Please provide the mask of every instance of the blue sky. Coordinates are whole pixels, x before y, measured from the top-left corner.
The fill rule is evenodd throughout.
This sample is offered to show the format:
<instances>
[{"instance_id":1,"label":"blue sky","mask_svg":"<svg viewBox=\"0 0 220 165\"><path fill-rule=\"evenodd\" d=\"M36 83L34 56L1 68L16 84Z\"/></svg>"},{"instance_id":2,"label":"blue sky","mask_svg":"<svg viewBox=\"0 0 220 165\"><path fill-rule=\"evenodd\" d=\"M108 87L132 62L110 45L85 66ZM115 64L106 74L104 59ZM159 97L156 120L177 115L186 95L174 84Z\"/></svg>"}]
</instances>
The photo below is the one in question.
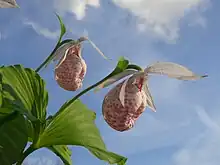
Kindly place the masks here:
<instances>
[{"instance_id":1,"label":"blue sky","mask_svg":"<svg viewBox=\"0 0 220 165\"><path fill-rule=\"evenodd\" d=\"M59 34L59 24L53 12L55 11L61 14L68 30L66 37L77 38L86 30L91 38L107 56L114 60L110 62L105 60L87 42L83 46L83 56L89 68L85 78L83 88L96 82L109 73L114 67L119 56L125 56L132 62L144 67L156 61L169 61L178 63L188 67L198 74L209 74L208 78L192 82L184 82L160 76L151 77L149 84L157 109L155 114L147 108L132 130L122 133L112 130L105 122L102 117L101 108L103 98L109 89L105 89L97 93L91 92L82 97L82 101L98 114L96 122L107 145L110 150L128 157L128 165L141 165L145 164L154 165L217 165L220 160L220 117L219 88L220 76L217 72L220 68L219 61L219 47L220 39L218 34L220 27L219 12L220 2L216 0L172 0L168 1L158 0L90 0L86 1L74 0L54 0L48 1L42 0L28 1L16 0L21 9L0 9L0 46L1 64L7 65L20 63L27 67L35 68L46 58L53 48ZM67 92L60 88L54 80L53 64L39 74L45 79L50 96L48 114L54 114L64 102L74 96L78 92ZM75 146L71 148L73 152L72 158L75 165L85 165L90 164L99 165L106 164L95 158L85 149ZM45 164L52 165L59 160L49 151L42 149L29 156L25 161L33 165ZM38 162L41 158L42 163Z\"/></svg>"}]
</instances>

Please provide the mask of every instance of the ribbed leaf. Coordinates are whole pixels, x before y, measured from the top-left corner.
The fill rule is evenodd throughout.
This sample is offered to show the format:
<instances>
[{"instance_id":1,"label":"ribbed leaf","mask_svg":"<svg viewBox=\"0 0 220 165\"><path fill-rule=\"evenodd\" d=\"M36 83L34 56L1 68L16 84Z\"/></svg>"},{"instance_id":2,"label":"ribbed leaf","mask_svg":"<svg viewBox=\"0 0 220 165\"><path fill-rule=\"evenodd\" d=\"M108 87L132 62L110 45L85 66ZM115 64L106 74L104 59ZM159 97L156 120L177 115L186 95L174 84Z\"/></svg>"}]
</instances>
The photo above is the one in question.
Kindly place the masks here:
<instances>
[{"instance_id":1,"label":"ribbed leaf","mask_svg":"<svg viewBox=\"0 0 220 165\"><path fill-rule=\"evenodd\" d=\"M31 121L27 120L26 121L25 120L27 129L28 135L28 140L29 142L33 142L33 140L35 136L35 131L34 126Z\"/></svg>"},{"instance_id":2,"label":"ribbed leaf","mask_svg":"<svg viewBox=\"0 0 220 165\"><path fill-rule=\"evenodd\" d=\"M72 154L70 148L69 150L68 146L64 145L55 145L57 146L46 147L53 152L58 156L59 156L61 160L62 160L65 165L72 165L71 154Z\"/></svg>"},{"instance_id":3,"label":"ribbed leaf","mask_svg":"<svg viewBox=\"0 0 220 165\"><path fill-rule=\"evenodd\" d=\"M126 162L126 158L123 157L108 151L106 149L105 145L97 128L94 122L95 118L95 113L91 111L83 104L78 100L77 100L70 104L65 104L61 107L60 112L57 116L56 114L47 126L42 134L40 135L38 143L37 142L36 147L49 147L52 145L77 145L82 146L86 148L96 156L100 159L108 162L111 164Z\"/></svg>"},{"instance_id":4,"label":"ribbed leaf","mask_svg":"<svg viewBox=\"0 0 220 165\"><path fill-rule=\"evenodd\" d=\"M55 146L46 147L50 150L58 156L59 156L62 161L63 161L65 165L72 165L71 154L71 150L67 147L69 146L63 145L53 145ZM34 125L28 120L26 120L26 123L28 135L28 140L29 142L33 142L33 141L35 134Z\"/></svg>"},{"instance_id":5,"label":"ribbed leaf","mask_svg":"<svg viewBox=\"0 0 220 165\"><path fill-rule=\"evenodd\" d=\"M11 113L12 115L14 111L10 109L6 108L0 108L0 127L3 123L4 125L5 120L7 120L8 116L10 116Z\"/></svg>"},{"instance_id":6,"label":"ribbed leaf","mask_svg":"<svg viewBox=\"0 0 220 165\"><path fill-rule=\"evenodd\" d=\"M11 165L17 161L20 155L23 151L27 143L28 137L27 130L25 124L25 120L23 116L17 113L11 113L13 114L7 116L2 122L0 126L0 164L3 165Z\"/></svg>"},{"instance_id":7,"label":"ribbed leaf","mask_svg":"<svg viewBox=\"0 0 220 165\"><path fill-rule=\"evenodd\" d=\"M13 66L9 66L1 68L0 72L2 76L3 90L4 99L3 100L3 107L7 107L10 109L17 110L25 114L29 117L30 117L30 120L36 119L45 120L46 118L46 109L48 102L48 93L45 88L45 84L43 80L36 72L31 69L27 68L22 67L24 66L19 65L15 65Z\"/></svg>"},{"instance_id":8,"label":"ribbed leaf","mask_svg":"<svg viewBox=\"0 0 220 165\"><path fill-rule=\"evenodd\" d=\"M87 146L86 148L90 150L91 153L97 157L102 160L108 161L111 164L116 164L117 162L117 165L125 165L127 160L127 158L121 156L115 153L111 152L109 152L105 150L99 148L91 147Z\"/></svg>"},{"instance_id":9,"label":"ribbed leaf","mask_svg":"<svg viewBox=\"0 0 220 165\"><path fill-rule=\"evenodd\" d=\"M16 2L15 0L0 0L0 8L18 8L19 7Z\"/></svg>"}]
</instances>

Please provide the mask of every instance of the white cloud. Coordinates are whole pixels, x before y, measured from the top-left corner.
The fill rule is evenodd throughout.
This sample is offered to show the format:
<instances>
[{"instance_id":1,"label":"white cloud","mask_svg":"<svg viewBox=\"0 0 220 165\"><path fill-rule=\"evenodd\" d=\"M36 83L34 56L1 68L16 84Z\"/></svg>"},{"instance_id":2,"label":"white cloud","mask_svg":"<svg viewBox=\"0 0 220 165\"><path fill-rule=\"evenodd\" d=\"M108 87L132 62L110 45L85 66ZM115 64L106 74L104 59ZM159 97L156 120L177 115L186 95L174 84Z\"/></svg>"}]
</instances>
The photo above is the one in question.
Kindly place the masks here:
<instances>
[{"instance_id":1,"label":"white cloud","mask_svg":"<svg viewBox=\"0 0 220 165\"><path fill-rule=\"evenodd\" d=\"M0 41L6 39L7 37L5 33L0 31Z\"/></svg>"},{"instance_id":2,"label":"white cloud","mask_svg":"<svg viewBox=\"0 0 220 165\"><path fill-rule=\"evenodd\" d=\"M60 161L56 160L53 160L48 157L40 156L41 157L37 156L39 157L33 156L28 157L24 162L24 165L59 165L61 164Z\"/></svg>"},{"instance_id":3,"label":"white cloud","mask_svg":"<svg viewBox=\"0 0 220 165\"><path fill-rule=\"evenodd\" d=\"M153 32L153 36L158 38L167 40L171 42L177 39L179 34L179 26L180 20L186 16L186 15L190 14L191 18L193 14L193 20L189 20L195 23L201 24L204 26L205 22L203 17L202 19L200 12L204 11L204 10L208 4L209 0L113 0L115 4L130 11L139 18L138 25L139 30L144 31L148 31L150 35Z\"/></svg>"},{"instance_id":4,"label":"white cloud","mask_svg":"<svg viewBox=\"0 0 220 165\"><path fill-rule=\"evenodd\" d=\"M220 120L216 121L215 121L209 117L205 110L201 107L196 107L196 110L199 117L202 122L207 128L204 132L196 136L188 141L185 146L178 151L173 157L173 161L175 165L215 165L219 164L220 160Z\"/></svg>"},{"instance_id":5,"label":"white cloud","mask_svg":"<svg viewBox=\"0 0 220 165\"><path fill-rule=\"evenodd\" d=\"M75 14L77 19L80 20L84 18L86 13L86 10L87 6L98 7L100 6L99 1L100 0L55 0L54 3L54 5L55 9L59 11L60 13L65 14L66 12L73 13Z\"/></svg>"},{"instance_id":6,"label":"white cloud","mask_svg":"<svg viewBox=\"0 0 220 165\"><path fill-rule=\"evenodd\" d=\"M113 0L113 2L119 7L127 10L137 17L137 27L140 33L145 32L148 36L150 38L162 40L171 43L175 43L176 39L179 37L180 25L181 20L186 20L189 26L199 25L205 28L206 24L206 20L202 14L209 6L211 0ZM87 8L89 7L98 8L100 7L100 0L55 0L52 2L53 6L58 13L63 16L68 13L71 13L75 15L77 20L81 20L85 17ZM38 32L40 28L40 33L48 37L53 38L57 37L57 32L52 32L45 28L40 27L37 23L29 22L30 25L37 30Z\"/></svg>"},{"instance_id":7,"label":"white cloud","mask_svg":"<svg viewBox=\"0 0 220 165\"><path fill-rule=\"evenodd\" d=\"M60 30L52 31L46 28L42 27L38 24L32 21L24 21L23 23L26 25L30 26L40 35L42 35L47 38L52 39L56 39L58 38L60 34Z\"/></svg>"}]
</instances>

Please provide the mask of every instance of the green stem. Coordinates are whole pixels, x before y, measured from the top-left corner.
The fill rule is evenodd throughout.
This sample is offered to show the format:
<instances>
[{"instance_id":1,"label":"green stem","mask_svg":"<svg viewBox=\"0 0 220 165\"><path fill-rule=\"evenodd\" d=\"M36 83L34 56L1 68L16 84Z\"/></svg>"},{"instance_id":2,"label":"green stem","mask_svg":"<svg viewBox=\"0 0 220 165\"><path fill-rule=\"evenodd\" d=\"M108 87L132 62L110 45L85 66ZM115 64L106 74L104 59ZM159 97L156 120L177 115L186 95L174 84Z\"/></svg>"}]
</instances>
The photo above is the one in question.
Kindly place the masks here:
<instances>
[{"instance_id":1,"label":"green stem","mask_svg":"<svg viewBox=\"0 0 220 165\"><path fill-rule=\"evenodd\" d=\"M36 150L38 148L34 148L33 145L30 145L26 151L25 149L25 151L22 155L22 156L18 162L17 161L16 165L22 165L22 164L26 157Z\"/></svg>"},{"instance_id":2,"label":"green stem","mask_svg":"<svg viewBox=\"0 0 220 165\"><path fill-rule=\"evenodd\" d=\"M44 62L40 64L40 66L34 71L38 72L44 67L51 58L52 56L55 52L57 50L58 44L56 46L50 55L46 58Z\"/></svg>"},{"instance_id":3,"label":"green stem","mask_svg":"<svg viewBox=\"0 0 220 165\"><path fill-rule=\"evenodd\" d=\"M96 83L93 85L92 85L84 90L78 94L72 99L71 98L71 102L73 102L78 99L78 98L92 89L103 83L105 81L112 76L112 73L110 74L100 81Z\"/></svg>"},{"instance_id":4,"label":"green stem","mask_svg":"<svg viewBox=\"0 0 220 165\"><path fill-rule=\"evenodd\" d=\"M119 72L124 72L122 71L115 71L118 69L116 69L111 72L111 73L101 80L85 89L74 97L60 108L62 109L56 113L53 117L54 117L61 113L65 108L71 104L80 97L91 90L104 82L108 79L116 74L121 73ZM130 64L130 66L129 64L125 70L128 69L134 69L140 71L144 70L140 67L136 65L132 64Z\"/></svg>"},{"instance_id":5,"label":"green stem","mask_svg":"<svg viewBox=\"0 0 220 165\"><path fill-rule=\"evenodd\" d=\"M114 71L112 72L104 78L98 82L93 85L92 85L85 89L81 92L78 94L73 98L61 107L61 110L57 112L54 116L54 117L56 116L64 110L65 108L66 107L72 103L80 97L92 89L103 83L105 81L114 75Z\"/></svg>"},{"instance_id":6,"label":"green stem","mask_svg":"<svg viewBox=\"0 0 220 165\"><path fill-rule=\"evenodd\" d=\"M138 66L133 64L129 64L126 69L134 69L139 71L143 71L143 69L142 68Z\"/></svg>"},{"instance_id":7,"label":"green stem","mask_svg":"<svg viewBox=\"0 0 220 165\"><path fill-rule=\"evenodd\" d=\"M59 47L68 42L72 41L74 40L68 39L65 40L61 42L58 42L55 47L51 54L45 59L43 63L39 64L41 65L34 71L39 72L46 64L47 66L47 64L53 57L53 55Z\"/></svg>"}]
</instances>

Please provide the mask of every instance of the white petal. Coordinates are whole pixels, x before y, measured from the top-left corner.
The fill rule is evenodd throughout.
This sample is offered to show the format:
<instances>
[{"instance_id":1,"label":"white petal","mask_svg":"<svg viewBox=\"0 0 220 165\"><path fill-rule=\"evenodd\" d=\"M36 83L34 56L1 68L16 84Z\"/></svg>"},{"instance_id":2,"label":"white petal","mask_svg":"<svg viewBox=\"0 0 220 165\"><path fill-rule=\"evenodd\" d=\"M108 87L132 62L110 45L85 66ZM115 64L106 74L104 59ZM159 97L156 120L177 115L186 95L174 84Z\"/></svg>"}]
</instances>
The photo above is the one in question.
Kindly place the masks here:
<instances>
[{"instance_id":1,"label":"white petal","mask_svg":"<svg viewBox=\"0 0 220 165\"><path fill-rule=\"evenodd\" d=\"M64 62L66 58L68 53L69 49L66 49L64 54L62 58L61 58L59 62L56 66L55 68L59 68L59 67L63 62L63 60Z\"/></svg>"},{"instance_id":2,"label":"white petal","mask_svg":"<svg viewBox=\"0 0 220 165\"><path fill-rule=\"evenodd\" d=\"M76 44L76 42L75 41L71 41L69 42L64 44L57 49L53 56L54 56L53 61L56 61L62 58L65 54L67 50L68 49L72 46Z\"/></svg>"},{"instance_id":3,"label":"white petal","mask_svg":"<svg viewBox=\"0 0 220 165\"><path fill-rule=\"evenodd\" d=\"M146 99L147 105L153 112L156 112L156 107L155 107L153 99L149 90L148 85L146 81L144 81L143 88L144 91L146 95Z\"/></svg>"},{"instance_id":4,"label":"white petal","mask_svg":"<svg viewBox=\"0 0 220 165\"><path fill-rule=\"evenodd\" d=\"M119 99L123 107L124 107L124 100L125 92L128 81L130 78L129 78L125 80L121 87L121 89L119 93Z\"/></svg>"},{"instance_id":5,"label":"white petal","mask_svg":"<svg viewBox=\"0 0 220 165\"><path fill-rule=\"evenodd\" d=\"M207 77L207 75L201 76L194 74L192 71L185 67L181 65L175 63L169 62L158 62L156 63L151 65L145 69L145 73L147 74L151 73L156 74L167 75L168 77L175 78L181 80L195 80L200 79L206 77Z\"/></svg>"},{"instance_id":6,"label":"white petal","mask_svg":"<svg viewBox=\"0 0 220 165\"><path fill-rule=\"evenodd\" d=\"M86 38L89 42L96 50L96 51L106 59L108 59L101 50L97 47L95 43L91 41L87 36Z\"/></svg>"},{"instance_id":7,"label":"white petal","mask_svg":"<svg viewBox=\"0 0 220 165\"><path fill-rule=\"evenodd\" d=\"M15 0L0 0L0 8L18 8L19 7L16 2Z\"/></svg>"},{"instance_id":8,"label":"white petal","mask_svg":"<svg viewBox=\"0 0 220 165\"><path fill-rule=\"evenodd\" d=\"M113 76L102 83L97 87L96 87L95 91L99 91L98 90L106 87L113 84L114 83L122 79L122 78L126 78L125 77L133 74L138 72L139 71L131 70L126 70L122 72L114 76Z\"/></svg>"}]
</instances>

